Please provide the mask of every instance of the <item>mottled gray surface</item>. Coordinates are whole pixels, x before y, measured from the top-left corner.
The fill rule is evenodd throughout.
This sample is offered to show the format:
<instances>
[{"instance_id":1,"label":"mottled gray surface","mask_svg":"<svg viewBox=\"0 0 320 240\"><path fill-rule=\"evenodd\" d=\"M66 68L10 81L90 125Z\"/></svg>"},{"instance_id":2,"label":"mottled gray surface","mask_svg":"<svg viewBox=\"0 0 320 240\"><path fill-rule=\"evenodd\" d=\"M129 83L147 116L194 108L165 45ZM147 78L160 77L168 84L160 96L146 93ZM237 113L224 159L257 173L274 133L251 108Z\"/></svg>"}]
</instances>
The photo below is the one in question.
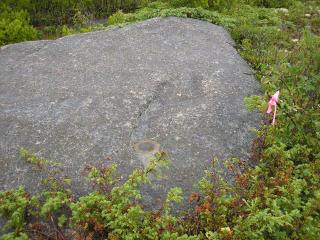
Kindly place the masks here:
<instances>
[{"instance_id":1,"label":"mottled gray surface","mask_svg":"<svg viewBox=\"0 0 320 240\"><path fill-rule=\"evenodd\" d=\"M238 157L248 159L251 142L255 135L249 129L260 125L257 114L247 112L242 102L244 98L254 94L259 94L260 87L258 81L254 79L248 66L233 47L234 43L228 33L221 27L202 21L171 17L162 19L157 18L119 28L64 37L53 41L40 41L20 43L2 47L0 51L0 162L2 169L0 176L0 190L14 188L24 184L29 192L39 192L41 174L19 158L20 146L45 158L61 162L71 178L78 196L91 189L81 173L86 164L104 166L108 164L104 159L109 156L112 162L118 164L118 174L125 178L135 167L143 167L148 157L135 149L136 143L143 140L149 139L159 143L159 147L167 152L172 162L170 170L164 172L164 178L161 182L157 181L151 186L143 188L143 198L147 206L151 206L151 199L165 198L165 192L171 187L182 187L185 197L191 193L193 184L200 180L205 169L209 169L213 155L223 160L230 157ZM149 145L141 145L141 149L153 150Z\"/></svg>"}]
</instances>

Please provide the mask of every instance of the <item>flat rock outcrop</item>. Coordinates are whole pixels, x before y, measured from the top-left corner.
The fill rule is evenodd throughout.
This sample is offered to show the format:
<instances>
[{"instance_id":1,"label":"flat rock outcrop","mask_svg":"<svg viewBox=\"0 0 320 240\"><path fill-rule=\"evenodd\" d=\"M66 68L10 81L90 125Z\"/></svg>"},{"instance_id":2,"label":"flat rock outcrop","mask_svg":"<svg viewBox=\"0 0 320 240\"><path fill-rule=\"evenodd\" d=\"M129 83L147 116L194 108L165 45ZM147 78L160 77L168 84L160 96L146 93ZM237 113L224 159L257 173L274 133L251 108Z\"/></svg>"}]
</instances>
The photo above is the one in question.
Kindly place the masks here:
<instances>
[{"instance_id":1,"label":"flat rock outcrop","mask_svg":"<svg viewBox=\"0 0 320 240\"><path fill-rule=\"evenodd\" d=\"M120 28L116 27L108 30L68 36L56 40L27 42L2 47L0 51L0 164L2 168L0 175L0 190L14 188L24 184L29 192L35 193L39 191L41 183L41 173L19 157L20 147L47 159L61 162L72 181L74 190L79 196L91 190L91 186L82 175L83 168L88 164L99 167L114 163L118 165L117 173L124 179L136 168L145 166L156 149L164 149L172 161L169 171L165 169L163 179L143 188L143 200L146 206L153 206L158 198L164 199L170 187L182 187L186 199L193 190L192 185L202 178L205 169L210 169L211 158L216 157L222 160L231 157L237 157L245 160L249 159L251 142L255 136L249 129L259 127L259 114L252 112L248 113L242 99L253 94L259 94L260 84L253 76L250 69L234 48L234 42L226 31L222 27L198 20L170 17L152 19ZM109 163L104 160L107 155L112 159ZM222 164L218 168L223 169Z\"/></svg>"}]
</instances>

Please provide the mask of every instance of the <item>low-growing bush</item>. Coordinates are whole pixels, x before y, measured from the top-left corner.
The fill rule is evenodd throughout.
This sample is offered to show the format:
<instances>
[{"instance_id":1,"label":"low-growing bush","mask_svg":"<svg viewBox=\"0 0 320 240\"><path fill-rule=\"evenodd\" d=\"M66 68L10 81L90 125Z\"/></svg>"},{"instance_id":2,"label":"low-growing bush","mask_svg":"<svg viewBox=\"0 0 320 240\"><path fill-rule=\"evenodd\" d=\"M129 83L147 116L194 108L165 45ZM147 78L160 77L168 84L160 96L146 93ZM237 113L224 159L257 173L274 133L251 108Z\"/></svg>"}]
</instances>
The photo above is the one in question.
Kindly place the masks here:
<instances>
[{"instance_id":1,"label":"low-growing bush","mask_svg":"<svg viewBox=\"0 0 320 240\"><path fill-rule=\"evenodd\" d=\"M251 5L267 7L268 8L275 8L286 7L290 7L292 5L296 4L297 1L295 0L245 0L246 3Z\"/></svg>"},{"instance_id":2,"label":"low-growing bush","mask_svg":"<svg viewBox=\"0 0 320 240\"><path fill-rule=\"evenodd\" d=\"M126 19L125 16L121 10L119 10L111 16L109 17L108 22L111 25L115 25L124 23Z\"/></svg>"},{"instance_id":3,"label":"low-growing bush","mask_svg":"<svg viewBox=\"0 0 320 240\"><path fill-rule=\"evenodd\" d=\"M200 7L205 9L209 9L208 8L220 11L224 11L231 8L232 7L237 3L238 3L238 0L170 0L168 1L171 6L176 8L183 7L196 7L194 8Z\"/></svg>"},{"instance_id":4,"label":"low-growing bush","mask_svg":"<svg viewBox=\"0 0 320 240\"><path fill-rule=\"evenodd\" d=\"M22 148L21 156L46 173L48 178L43 181L45 188L41 195L32 197L22 188L15 190L0 192L0 215L8 220L5 229L13 231L3 235L0 239L27 239L27 236L34 238L49 239L53 238L62 239L66 237L73 239L155 239L159 237L163 239L198 239L197 235L188 237L177 224L177 218L170 215L170 201L178 202L182 200L180 188L174 188L169 191L166 199L155 212L144 211L142 206L136 201L142 197L138 189L141 184L150 184L149 175L159 178L161 174L159 167L167 167L169 162L166 153L162 152L158 153L155 158L150 159L150 163L145 169L136 169L125 183L119 185L114 173L117 166L113 165L100 169L88 166L84 169L84 173L88 172L87 177L97 189L93 192L76 200L70 189L70 179L58 174L60 165L52 161L48 161L29 153Z\"/></svg>"},{"instance_id":5,"label":"low-growing bush","mask_svg":"<svg viewBox=\"0 0 320 240\"><path fill-rule=\"evenodd\" d=\"M27 11L24 10L14 11L8 6L0 3L0 46L8 44L31 40L35 40L37 37L37 32L29 23L30 20Z\"/></svg>"}]
</instances>

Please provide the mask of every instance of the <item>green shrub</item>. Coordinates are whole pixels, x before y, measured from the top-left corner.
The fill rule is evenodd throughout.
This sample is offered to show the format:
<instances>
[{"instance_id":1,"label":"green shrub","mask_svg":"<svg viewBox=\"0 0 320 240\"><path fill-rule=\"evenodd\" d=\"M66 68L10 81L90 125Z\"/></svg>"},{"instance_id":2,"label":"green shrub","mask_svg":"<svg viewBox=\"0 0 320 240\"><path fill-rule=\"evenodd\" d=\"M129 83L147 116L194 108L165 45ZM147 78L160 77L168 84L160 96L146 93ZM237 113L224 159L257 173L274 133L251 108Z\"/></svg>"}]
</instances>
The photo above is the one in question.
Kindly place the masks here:
<instances>
[{"instance_id":1,"label":"green shrub","mask_svg":"<svg viewBox=\"0 0 320 240\"><path fill-rule=\"evenodd\" d=\"M200 7L206 9L210 8L215 10L222 11L229 9L236 3L239 1L237 0L169 0L169 4L174 7L176 8L181 7L196 7L194 8Z\"/></svg>"},{"instance_id":2,"label":"green shrub","mask_svg":"<svg viewBox=\"0 0 320 240\"><path fill-rule=\"evenodd\" d=\"M285 7L289 7L297 2L296 0L245 0L246 3L251 5L267 7L268 8L276 8Z\"/></svg>"},{"instance_id":3,"label":"green shrub","mask_svg":"<svg viewBox=\"0 0 320 240\"><path fill-rule=\"evenodd\" d=\"M124 13L120 10L118 10L118 11L111 16L110 16L108 21L109 25L114 25L121 24L125 22L125 14L122 14Z\"/></svg>"},{"instance_id":4,"label":"green shrub","mask_svg":"<svg viewBox=\"0 0 320 240\"><path fill-rule=\"evenodd\" d=\"M30 198L30 195L26 193L22 187L21 187L16 190L13 190L4 192L0 192L0 216L6 217L7 222L3 229L8 230L14 229L14 232L7 234L7 239L15 239L15 237L19 237L22 239L26 239L27 234L25 232L26 223L26 219L30 216L32 212L28 210L33 206L38 206L38 197L34 197ZM2 236L1 239L6 239L6 236Z\"/></svg>"},{"instance_id":5,"label":"green shrub","mask_svg":"<svg viewBox=\"0 0 320 240\"><path fill-rule=\"evenodd\" d=\"M194 0L192 3L192 7L200 7L205 9L209 7L208 2L208 0Z\"/></svg>"},{"instance_id":6,"label":"green shrub","mask_svg":"<svg viewBox=\"0 0 320 240\"><path fill-rule=\"evenodd\" d=\"M219 11L222 12L231 8L237 3L240 2L237 0L208 0L208 5L209 7Z\"/></svg>"},{"instance_id":7,"label":"green shrub","mask_svg":"<svg viewBox=\"0 0 320 240\"><path fill-rule=\"evenodd\" d=\"M0 4L0 46L8 44L31 40L35 40L37 37L37 31L33 27L29 25L29 16L27 12L23 10L18 11L14 11L9 7L3 4Z\"/></svg>"},{"instance_id":8,"label":"green shrub","mask_svg":"<svg viewBox=\"0 0 320 240\"><path fill-rule=\"evenodd\" d=\"M185 7L170 9L156 9L147 7L138 11L134 14L124 14L125 20L125 24L141 21L152 18L157 17L164 17L173 16L185 18L193 18L214 23L214 24L218 24L222 25L228 29L233 29L235 26L236 20L232 17L221 15L219 13L206 10L202 8L189 8Z\"/></svg>"},{"instance_id":9,"label":"green shrub","mask_svg":"<svg viewBox=\"0 0 320 240\"><path fill-rule=\"evenodd\" d=\"M142 206L136 201L141 198L138 188L141 184L150 184L149 174L161 178L159 167L167 167L169 162L166 154L162 152L157 154L156 158L150 159L150 163L145 169L136 169L125 183L115 186L118 181L115 177L116 166L114 165L100 169L88 166L83 170L88 173L88 180L92 181L97 190L87 195L75 200L70 188L70 180L61 175L60 164L45 160L27 152L22 147L21 156L46 173L49 178L43 181L45 188L41 195L41 200L36 196L31 198L22 188L15 190L0 192L0 215L8 220L5 228L14 232L3 235L0 239L15 239L19 237L26 240L28 232L30 237L36 238L43 235L38 230L46 231L45 235L49 239L54 236L65 237L64 233L66 229L73 228L73 236L82 239L90 238L129 239L170 239L198 239L197 236L189 236L183 233L182 229L177 226L177 218L169 214L170 208L170 202L178 202L182 200L180 188L174 188L169 191L166 199L156 213L144 211Z\"/></svg>"},{"instance_id":10,"label":"green shrub","mask_svg":"<svg viewBox=\"0 0 320 240\"><path fill-rule=\"evenodd\" d=\"M14 11L28 11L32 25L36 26L57 25L72 24L75 19L78 23L83 21L79 18L105 17L110 15L120 9L127 11L133 11L139 6L145 5L150 1L146 0L129 0L117 1L85 0L40 0L42 1L34 0L3 0L2 3L7 5ZM77 16L79 12L81 12L81 16Z\"/></svg>"},{"instance_id":11,"label":"green shrub","mask_svg":"<svg viewBox=\"0 0 320 240\"><path fill-rule=\"evenodd\" d=\"M80 10L77 10L73 17L73 25L76 27L82 27L88 25L88 21L89 21L88 17L86 15L82 14Z\"/></svg>"}]
</instances>

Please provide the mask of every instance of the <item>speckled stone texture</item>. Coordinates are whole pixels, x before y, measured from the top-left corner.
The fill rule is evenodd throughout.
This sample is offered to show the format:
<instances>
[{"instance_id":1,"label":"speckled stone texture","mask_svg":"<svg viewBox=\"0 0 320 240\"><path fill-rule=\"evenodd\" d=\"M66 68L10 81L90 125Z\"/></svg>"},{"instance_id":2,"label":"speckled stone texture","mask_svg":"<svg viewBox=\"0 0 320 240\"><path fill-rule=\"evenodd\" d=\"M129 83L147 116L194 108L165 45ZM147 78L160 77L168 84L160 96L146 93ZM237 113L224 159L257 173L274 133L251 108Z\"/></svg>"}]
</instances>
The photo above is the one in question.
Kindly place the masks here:
<instances>
[{"instance_id":1,"label":"speckled stone texture","mask_svg":"<svg viewBox=\"0 0 320 240\"><path fill-rule=\"evenodd\" d=\"M249 160L251 142L255 136L249 129L259 127L260 116L253 112L248 113L243 103L244 98L254 94L260 94L260 83L253 77L250 68L233 47L235 43L223 28L210 23L197 20L169 17L152 19L120 28L116 27L108 30L68 36L52 41L40 41L20 43L2 47L0 51L0 163L2 170L0 174L0 190L14 188L24 184L29 192L36 193L40 191L42 174L19 157L20 147L47 159L61 162L72 181L74 190L79 197L91 190L91 186L82 175L83 168L87 165L93 165L99 167L114 163L118 165L117 173L124 181L133 169L146 165L154 147L146 144L139 148L148 150L148 154L137 152L134 146L141 141L150 140L156 149L164 149L172 161L169 170L165 170L162 181L155 180L152 185L142 187L142 200L147 207L156 207L158 198L164 199L170 187L182 187L186 201L176 209L188 207L188 195L193 191L193 185L204 176L204 169L210 169L211 158L215 157L224 160L230 157L238 157L244 160ZM105 159L106 155L112 158L108 163ZM218 168L224 169L221 163Z\"/></svg>"}]
</instances>

